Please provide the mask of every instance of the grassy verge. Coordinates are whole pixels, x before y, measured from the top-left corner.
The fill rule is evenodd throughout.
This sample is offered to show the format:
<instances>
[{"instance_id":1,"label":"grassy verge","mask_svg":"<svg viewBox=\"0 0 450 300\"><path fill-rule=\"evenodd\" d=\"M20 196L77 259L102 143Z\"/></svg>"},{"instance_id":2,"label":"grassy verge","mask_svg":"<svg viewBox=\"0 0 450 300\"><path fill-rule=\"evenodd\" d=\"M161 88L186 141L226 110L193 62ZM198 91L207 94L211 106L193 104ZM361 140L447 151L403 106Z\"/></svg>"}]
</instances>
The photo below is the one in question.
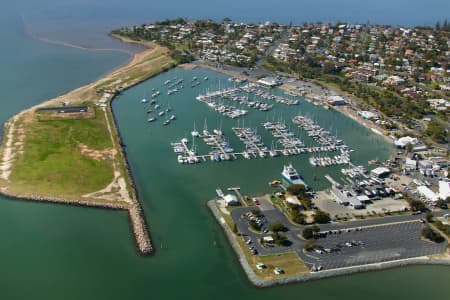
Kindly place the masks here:
<instances>
[{"instance_id":1,"label":"grassy verge","mask_svg":"<svg viewBox=\"0 0 450 300\"><path fill-rule=\"evenodd\" d=\"M24 126L24 151L15 162L10 179L9 192L30 195L36 194L57 197L78 197L86 193L103 188L113 180L112 163L112 158L97 160L81 153L79 146L80 142L91 150L103 150L112 148L111 142L103 113L96 113L96 117L89 119L77 119L42 121L34 121L32 126Z\"/></svg>"}]
</instances>

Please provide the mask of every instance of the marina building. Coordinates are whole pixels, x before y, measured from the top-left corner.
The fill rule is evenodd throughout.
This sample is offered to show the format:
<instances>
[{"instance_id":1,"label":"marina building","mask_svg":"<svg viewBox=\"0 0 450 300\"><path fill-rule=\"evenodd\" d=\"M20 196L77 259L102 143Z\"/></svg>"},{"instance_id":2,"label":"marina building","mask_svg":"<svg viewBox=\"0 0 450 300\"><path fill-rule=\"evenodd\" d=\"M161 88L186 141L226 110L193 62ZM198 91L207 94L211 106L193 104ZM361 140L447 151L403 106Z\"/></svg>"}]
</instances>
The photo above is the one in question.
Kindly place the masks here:
<instances>
[{"instance_id":1,"label":"marina building","mask_svg":"<svg viewBox=\"0 0 450 300\"><path fill-rule=\"evenodd\" d=\"M258 83L264 86L272 88L277 86L281 85L281 81L273 77L266 77L258 80Z\"/></svg>"},{"instance_id":2,"label":"marina building","mask_svg":"<svg viewBox=\"0 0 450 300\"><path fill-rule=\"evenodd\" d=\"M379 167L377 168L376 168L371 171L371 175L375 177L381 178L385 177L390 174L390 169L389 169L385 167Z\"/></svg>"},{"instance_id":3,"label":"marina building","mask_svg":"<svg viewBox=\"0 0 450 300\"><path fill-rule=\"evenodd\" d=\"M346 105L346 103L345 99L338 95L332 95L334 96L329 96L327 100L330 105L337 106Z\"/></svg>"},{"instance_id":4,"label":"marina building","mask_svg":"<svg viewBox=\"0 0 450 300\"><path fill-rule=\"evenodd\" d=\"M353 207L355 209L362 209L366 208L362 201L360 200L367 201L370 199L364 196L362 196L361 200L357 195L356 197L356 192L350 189L339 189L335 186L333 186L331 190L331 194L335 200L337 202L342 205L346 206L349 205Z\"/></svg>"},{"instance_id":5,"label":"marina building","mask_svg":"<svg viewBox=\"0 0 450 300\"><path fill-rule=\"evenodd\" d=\"M417 144L418 143L418 139L413 137L407 136L399 138L395 141L394 142L395 146L399 147L400 148L404 148L409 144L413 145L413 146Z\"/></svg>"},{"instance_id":6,"label":"marina building","mask_svg":"<svg viewBox=\"0 0 450 300\"><path fill-rule=\"evenodd\" d=\"M231 194L228 194L223 197L223 201L224 200L226 206L234 206L239 205L239 202L236 196Z\"/></svg>"},{"instance_id":7,"label":"marina building","mask_svg":"<svg viewBox=\"0 0 450 300\"><path fill-rule=\"evenodd\" d=\"M417 192L426 200L424 201L432 202L436 202L439 198L439 196L434 192L426 186L418 186L417 188Z\"/></svg>"}]
</instances>

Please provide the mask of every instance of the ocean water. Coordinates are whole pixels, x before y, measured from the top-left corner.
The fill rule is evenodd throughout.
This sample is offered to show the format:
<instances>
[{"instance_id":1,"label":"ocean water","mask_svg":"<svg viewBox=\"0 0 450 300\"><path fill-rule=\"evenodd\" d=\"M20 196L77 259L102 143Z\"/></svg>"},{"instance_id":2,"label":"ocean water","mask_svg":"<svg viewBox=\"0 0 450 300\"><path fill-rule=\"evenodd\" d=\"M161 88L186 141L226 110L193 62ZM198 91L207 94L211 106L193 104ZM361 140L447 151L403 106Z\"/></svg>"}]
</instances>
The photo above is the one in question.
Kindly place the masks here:
<instances>
[{"instance_id":1,"label":"ocean water","mask_svg":"<svg viewBox=\"0 0 450 300\"><path fill-rule=\"evenodd\" d=\"M152 257L139 257L135 250L126 214L122 212L0 199L0 298L6 299L178 299L183 297L198 299L271 299L278 296L284 299L312 298L319 299L391 299L422 299L430 295L442 299L449 294L449 267L412 267L343 277L261 290L250 286L220 228L205 206L217 186L240 185L247 194L267 190L267 181L277 175L284 159L243 161L217 164L210 163L193 166L179 166L167 142L189 133L195 121L200 130L206 117L211 128L220 126L220 120L202 104L191 99L197 93L188 89L170 103L179 119L167 128L145 122L146 115L140 102L143 91L160 84L165 77L209 74L210 80L226 80L224 76L200 70L182 71L175 69L127 91L114 105L140 195L143 201L152 236L158 251ZM92 81L127 61L129 56L125 51L136 50L104 37L110 28L168 17L179 16L220 19L227 16L237 20L265 21L272 20L301 22L312 20L348 20L358 22L405 24L433 24L435 19L444 19L450 4L444 1L379 1L371 6L359 1L316 1L312 3L289 0L278 6L272 1L233 1L212 3L205 1L152 1L52 0L32 1L20 0L1 4L0 15L0 120L1 124L18 111ZM335 112L318 110L303 102L298 109L317 115L318 121L339 130L339 135L350 144L352 132L358 134L354 157L362 163L371 158L386 156L390 149L377 136ZM77 44L85 47L116 48L120 51L88 51L35 40L33 35ZM310 167L300 156L292 161L318 189L327 183L312 180ZM255 113L251 118L253 126L266 117ZM224 129L232 126L233 122L223 119ZM422 283L416 289L411 286L416 282ZM280 114L288 114L280 107Z\"/></svg>"}]
</instances>

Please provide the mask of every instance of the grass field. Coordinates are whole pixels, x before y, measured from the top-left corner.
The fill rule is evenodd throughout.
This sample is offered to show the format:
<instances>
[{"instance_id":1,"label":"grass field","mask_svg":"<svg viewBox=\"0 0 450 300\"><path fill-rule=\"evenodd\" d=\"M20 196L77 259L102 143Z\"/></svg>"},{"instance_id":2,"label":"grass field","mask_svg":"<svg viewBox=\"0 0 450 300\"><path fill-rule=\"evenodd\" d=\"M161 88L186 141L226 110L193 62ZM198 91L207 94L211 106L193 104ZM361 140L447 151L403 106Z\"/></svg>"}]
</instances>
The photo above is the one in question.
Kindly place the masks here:
<instances>
[{"instance_id":1,"label":"grass field","mask_svg":"<svg viewBox=\"0 0 450 300\"><path fill-rule=\"evenodd\" d=\"M34 194L63 197L78 197L86 193L98 190L104 187L112 181L113 177L112 159L97 160L81 153L79 146L80 142L93 150L104 150L113 146L106 125L104 113L98 111L93 119L79 119L48 121L33 121L33 126L25 126L24 152L16 161L13 167L10 179L11 183L9 187L10 192L30 195Z\"/></svg>"},{"instance_id":2,"label":"grass field","mask_svg":"<svg viewBox=\"0 0 450 300\"><path fill-rule=\"evenodd\" d=\"M107 201L111 203L126 202L130 204L133 199L131 180L127 174L125 161L120 148L119 139L114 130L113 118L109 108L102 109L95 106L96 101L100 99L102 91L115 91L118 87L127 88L174 66L175 62L168 54L168 49L147 42L148 49L135 55L130 62L95 82L45 103L44 107L58 106L62 102L68 102L72 105L87 105L94 110L89 116L80 116L70 117L54 114L39 113L31 109L20 114L15 123L13 144L10 148L14 154L13 161L5 161L11 168L11 172L7 180L1 179L0 186L13 195L47 197L76 200L81 199L97 203ZM0 154L6 149L4 144L0 149ZM120 179L124 179L125 187L120 183ZM87 198L82 195L91 194ZM111 128L113 137L108 129Z\"/></svg>"}]
</instances>

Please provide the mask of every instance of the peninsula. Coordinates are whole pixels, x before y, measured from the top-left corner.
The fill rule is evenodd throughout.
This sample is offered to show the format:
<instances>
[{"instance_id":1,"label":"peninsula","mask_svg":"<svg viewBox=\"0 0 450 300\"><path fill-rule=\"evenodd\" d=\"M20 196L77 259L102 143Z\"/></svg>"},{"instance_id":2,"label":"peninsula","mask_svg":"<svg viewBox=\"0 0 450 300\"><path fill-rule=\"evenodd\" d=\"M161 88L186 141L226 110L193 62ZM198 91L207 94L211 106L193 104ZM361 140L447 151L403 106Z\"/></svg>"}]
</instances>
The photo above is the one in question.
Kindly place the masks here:
<instances>
[{"instance_id":1,"label":"peninsula","mask_svg":"<svg viewBox=\"0 0 450 300\"><path fill-rule=\"evenodd\" d=\"M3 141L0 150L0 193L8 197L19 199L115 209L128 211L138 250L143 255L149 254L153 251L146 223L129 170L123 147L110 105L112 100L124 90L174 66L175 62L168 54L168 49L149 42L141 42L145 50L136 54L124 65L99 80L25 110L14 116L5 123ZM124 38L120 38L123 42L138 43Z\"/></svg>"}]
</instances>

